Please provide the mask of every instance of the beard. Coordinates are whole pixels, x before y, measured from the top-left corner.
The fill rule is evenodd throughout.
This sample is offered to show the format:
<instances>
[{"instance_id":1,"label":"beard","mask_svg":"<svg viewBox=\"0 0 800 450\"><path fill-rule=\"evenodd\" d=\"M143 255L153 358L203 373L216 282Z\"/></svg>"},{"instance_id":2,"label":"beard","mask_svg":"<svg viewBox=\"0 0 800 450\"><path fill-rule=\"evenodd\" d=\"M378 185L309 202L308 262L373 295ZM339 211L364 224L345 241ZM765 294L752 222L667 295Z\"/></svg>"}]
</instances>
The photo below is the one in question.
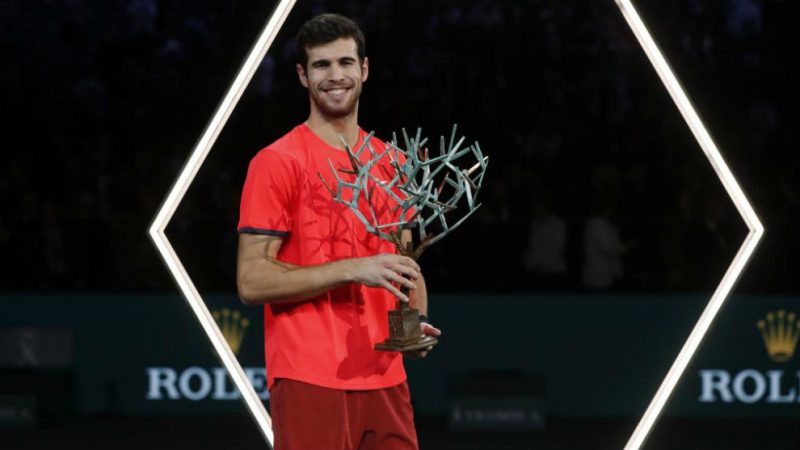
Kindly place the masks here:
<instances>
[{"instance_id":1,"label":"beard","mask_svg":"<svg viewBox=\"0 0 800 450\"><path fill-rule=\"evenodd\" d=\"M354 113L357 106L361 91L361 83L355 83L350 89L348 99L344 102L340 103L336 103L327 98L325 93L320 89L310 90L312 100L316 107L325 117L336 119L345 117Z\"/></svg>"}]
</instances>

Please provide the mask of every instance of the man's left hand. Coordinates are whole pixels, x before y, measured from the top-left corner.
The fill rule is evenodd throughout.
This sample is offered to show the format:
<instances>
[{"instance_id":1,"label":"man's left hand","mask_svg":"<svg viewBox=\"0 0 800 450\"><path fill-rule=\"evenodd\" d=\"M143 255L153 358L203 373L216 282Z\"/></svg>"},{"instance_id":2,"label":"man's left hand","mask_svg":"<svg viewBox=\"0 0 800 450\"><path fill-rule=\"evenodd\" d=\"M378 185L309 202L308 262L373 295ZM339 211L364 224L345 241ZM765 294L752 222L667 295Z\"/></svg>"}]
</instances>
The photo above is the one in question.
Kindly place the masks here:
<instances>
[{"instance_id":1,"label":"man's left hand","mask_svg":"<svg viewBox=\"0 0 800 450\"><path fill-rule=\"evenodd\" d=\"M427 323L423 322L419 324L423 335L427 336L440 337L442 333L439 329ZM425 358L429 352L433 349L433 345L428 347L412 351L404 352L404 355L410 358L415 359Z\"/></svg>"}]
</instances>

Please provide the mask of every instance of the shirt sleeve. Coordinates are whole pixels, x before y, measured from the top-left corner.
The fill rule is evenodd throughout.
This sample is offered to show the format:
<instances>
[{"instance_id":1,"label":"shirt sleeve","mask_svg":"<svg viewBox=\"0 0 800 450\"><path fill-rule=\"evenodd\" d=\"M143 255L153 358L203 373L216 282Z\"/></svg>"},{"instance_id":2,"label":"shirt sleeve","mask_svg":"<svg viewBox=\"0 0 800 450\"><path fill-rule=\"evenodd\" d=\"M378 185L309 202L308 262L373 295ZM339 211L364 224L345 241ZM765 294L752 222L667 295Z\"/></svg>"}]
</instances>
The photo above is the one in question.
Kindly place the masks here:
<instances>
[{"instance_id":1,"label":"shirt sleeve","mask_svg":"<svg viewBox=\"0 0 800 450\"><path fill-rule=\"evenodd\" d=\"M292 214L294 201L299 183L297 164L294 160L268 148L259 152L250 162L241 197L238 232L286 237L290 235L292 227Z\"/></svg>"}]
</instances>

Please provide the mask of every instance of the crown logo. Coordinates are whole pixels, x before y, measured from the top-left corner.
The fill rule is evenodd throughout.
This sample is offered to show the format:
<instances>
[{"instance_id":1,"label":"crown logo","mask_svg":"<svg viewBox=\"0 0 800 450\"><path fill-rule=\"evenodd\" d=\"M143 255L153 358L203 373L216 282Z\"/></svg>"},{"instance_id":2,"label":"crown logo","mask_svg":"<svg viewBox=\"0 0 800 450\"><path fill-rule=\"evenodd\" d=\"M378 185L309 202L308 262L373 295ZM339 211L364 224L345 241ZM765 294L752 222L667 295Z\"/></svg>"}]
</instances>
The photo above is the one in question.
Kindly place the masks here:
<instances>
[{"instance_id":1,"label":"crown logo","mask_svg":"<svg viewBox=\"0 0 800 450\"><path fill-rule=\"evenodd\" d=\"M249 319L241 316L241 313L237 310L232 311L224 307L221 311L214 311L212 314L220 329L226 341L234 354L238 354L245 332L249 325Z\"/></svg>"},{"instance_id":2,"label":"crown logo","mask_svg":"<svg viewBox=\"0 0 800 450\"><path fill-rule=\"evenodd\" d=\"M758 320L757 326L761 332L769 357L774 361L781 363L787 361L792 358L800 335L800 321L797 321L797 315L793 311L787 314L785 310L780 310L776 312L771 312L766 315L766 320Z\"/></svg>"}]
</instances>

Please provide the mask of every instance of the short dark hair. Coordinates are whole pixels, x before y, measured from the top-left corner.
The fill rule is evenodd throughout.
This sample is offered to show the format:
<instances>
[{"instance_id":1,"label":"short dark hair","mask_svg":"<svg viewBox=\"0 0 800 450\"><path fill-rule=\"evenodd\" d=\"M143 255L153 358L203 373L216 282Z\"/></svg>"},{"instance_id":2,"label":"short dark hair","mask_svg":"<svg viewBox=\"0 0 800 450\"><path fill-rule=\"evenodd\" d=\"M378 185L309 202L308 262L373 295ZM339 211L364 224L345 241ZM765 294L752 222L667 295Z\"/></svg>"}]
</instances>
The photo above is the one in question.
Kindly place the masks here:
<instances>
[{"instance_id":1,"label":"short dark hair","mask_svg":"<svg viewBox=\"0 0 800 450\"><path fill-rule=\"evenodd\" d=\"M339 14L326 13L315 16L306 22L300 29L296 36L296 46L298 63L305 69L308 63L308 54L307 50L312 47L329 43L341 38L351 38L356 42L358 57L362 64L366 56L365 43L365 38L363 32L355 21Z\"/></svg>"}]
</instances>

